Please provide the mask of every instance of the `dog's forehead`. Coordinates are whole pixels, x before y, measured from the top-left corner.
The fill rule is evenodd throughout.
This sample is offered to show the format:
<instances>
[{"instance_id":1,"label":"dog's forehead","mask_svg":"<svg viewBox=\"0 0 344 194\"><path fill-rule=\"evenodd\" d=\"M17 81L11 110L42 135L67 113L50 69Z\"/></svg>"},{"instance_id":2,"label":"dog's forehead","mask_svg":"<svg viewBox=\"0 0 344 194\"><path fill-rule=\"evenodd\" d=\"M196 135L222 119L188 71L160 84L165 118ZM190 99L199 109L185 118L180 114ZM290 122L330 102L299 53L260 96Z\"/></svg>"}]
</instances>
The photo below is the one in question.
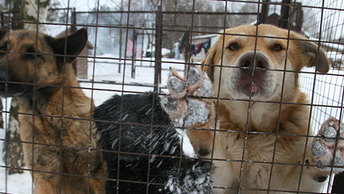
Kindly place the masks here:
<instances>
[{"instance_id":1,"label":"dog's forehead","mask_svg":"<svg viewBox=\"0 0 344 194\"><path fill-rule=\"evenodd\" d=\"M233 28L227 29L225 32L225 39L233 39L233 38L242 40L255 39L255 38L262 39L284 39L288 37L288 31L271 25L260 25L256 26L250 25L243 25L245 26L241 26Z\"/></svg>"},{"instance_id":2,"label":"dog's forehead","mask_svg":"<svg viewBox=\"0 0 344 194\"><path fill-rule=\"evenodd\" d=\"M9 37L12 38L14 38L18 40L25 40L23 41L31 40L35 40L43 37L45 35L35 31L21 30L15 30L17 31L12 31L9 33Z\"/></svg>"},{"instance_id":3,"label":"dog's forehead","mask_svg":"<svg viewBox=\"0 0 344 194\"><path fill-rule=\"evenodd\" d=\"M35 47L45 47L45 38L43 38L47 35L33 31L23 30L16 30L10 32L3 37L0 43L0 44L9 43L11 49L13 49L17 50L22 46L26 46L31 45Z\"/></svg>"}]
</instances>

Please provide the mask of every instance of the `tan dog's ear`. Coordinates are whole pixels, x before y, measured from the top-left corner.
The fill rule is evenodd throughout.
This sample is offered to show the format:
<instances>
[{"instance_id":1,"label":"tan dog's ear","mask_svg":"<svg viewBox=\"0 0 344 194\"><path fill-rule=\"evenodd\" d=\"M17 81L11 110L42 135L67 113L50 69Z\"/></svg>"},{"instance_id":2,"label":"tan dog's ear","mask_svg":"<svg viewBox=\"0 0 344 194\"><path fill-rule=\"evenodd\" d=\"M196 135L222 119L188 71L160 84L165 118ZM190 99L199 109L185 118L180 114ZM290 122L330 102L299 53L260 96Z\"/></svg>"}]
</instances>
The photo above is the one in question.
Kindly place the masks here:
<instances>
[{"instance_id":1,"label":"tan dog's ear","mask_svg":"<svg viewBox=\"0 0 344 194\"><path fill-rule=\"evenodd\" d=\"M206 58L200 63L205 64L207 65L203 66L202 65L202 70L207 73L208 76L213 83L214 80L214 74L213 76L214 71L214 67L213 65L218 61L215 61L215 57L217 53L216 50L217 52L218 41L216 41L215 45L212 46L208 51L206 55Z\"/></svg>"},{"instance_id":2,"label":"tan dog's ear","mask_svg":"<svg viewBox=\"0 0 344 194\"><path fill-rule=\"evenodd\" d=\"M310 67L311 67L315 66L317 71L323 73L327 73L329 70L329 61L325 53L322 49L319 48L319 46L312 42L308 41L299 41L300 46L305 57L306 61L305 61L307 66Z\"/></svg>"}]
</instances>

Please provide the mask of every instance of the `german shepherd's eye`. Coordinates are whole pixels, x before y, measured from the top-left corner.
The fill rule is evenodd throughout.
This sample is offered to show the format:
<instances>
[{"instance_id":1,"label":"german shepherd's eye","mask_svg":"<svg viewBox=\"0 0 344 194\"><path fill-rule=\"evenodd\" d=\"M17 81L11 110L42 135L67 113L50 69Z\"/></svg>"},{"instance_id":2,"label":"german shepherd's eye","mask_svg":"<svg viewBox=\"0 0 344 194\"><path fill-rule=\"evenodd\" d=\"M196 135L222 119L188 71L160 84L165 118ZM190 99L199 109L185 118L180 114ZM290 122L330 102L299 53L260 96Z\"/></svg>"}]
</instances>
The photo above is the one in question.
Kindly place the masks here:
<instances>
[{"instance_id":1,"label":"german shepherd's eye","mask_svg":"<svg viewBox=\"0 0 344 194\"><path fill-rule=\"evenodd\" d=\"M34 47L30 46L26 51L25 57L26 59L33 60L42 56L42 55L39 54Z\"/></svg>"},{"instance_id":2,"label":"german shepherd's eye","mask_svg":"<svg viewBox=\"0 0 344 194\"><path fill-rule=\"evenodd\" d=\"M0 57L4 56L8 50L8 45L7 40L0 48Z\"/></svg>"},{"instance_id":3,"label":"german shepherd's eye","mask_svg":"<svg viewBox=\"0 0 344 194\"><path fill-rule=\"evenodd\" d=\"M239 49L239 45L236 43L231 43L228 47L229 50L235 50Z\"/></svg>"},{"instance_id":4,"label":"german shepherd's eye","mask_svg":"<svg viewBox=\"0 0 344 194\"><path fill-rule=\"evenodd\" d=\"M275 44L270 48L275 51L280 51L284 49L280 44Z\"/></svg>"},{"instance_id":5,"label":"german shepherd's eye","mask_svg":"<svg viewBox=\"0 0 344 194\"><path fill-rule=\"evenodd\" d=\"M6 41L0 48L0 52L6 52L8 49L8 45Z\"/></svg>"}]
</instances>

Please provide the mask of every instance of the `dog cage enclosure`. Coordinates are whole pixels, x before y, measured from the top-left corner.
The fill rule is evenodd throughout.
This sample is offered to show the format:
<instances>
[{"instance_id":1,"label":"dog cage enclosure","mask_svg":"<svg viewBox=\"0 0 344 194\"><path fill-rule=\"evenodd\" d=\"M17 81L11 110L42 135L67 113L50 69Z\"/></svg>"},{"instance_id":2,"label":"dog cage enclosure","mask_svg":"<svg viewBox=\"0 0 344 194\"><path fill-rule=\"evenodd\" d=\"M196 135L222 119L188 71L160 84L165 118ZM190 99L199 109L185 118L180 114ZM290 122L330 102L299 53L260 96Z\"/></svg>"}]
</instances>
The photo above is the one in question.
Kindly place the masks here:
<instances>
[{"instance_id":1,"label":"dog cage enclosure","mask_svg":"<svg viewBox=\"0 0 344 194\"><path fill-rule=\"evenodd\" d=\"M54 37L64 37L84 27L88 33L88 41L84 49L72 64L83 92L94 101L94 107L99 106L114 95L137 94L153 93L157 95L165 96L167 91L166 80L168 79L170 66L174 68L182 75L188 69L190 65L199 66L209 50L215 43L219 35L224 35L223 30L245 24L255 25L262 24L269 24L302 34L324 50L330 62L330 71L326 74L319 73L313 68L305 68L298 72L301 91L307 93L310 103L305 105L310 108L310 120L305 122L311 122L315 135L325 120L330 117L334 117L343 122L344 105L344 2L340 0L217 0L210 1L204 0L176 0L172 1L156 0L133 1L129 0L94 1L70 0L38 1L34 2L23 0L7 0L0 3L1 12L0 25L2 30L10 31L20 29L26 29L38 31ZM0 144L2 159L0 163L0 193L33 193L34 187L30 173L36 170L28 168L24 160L22 144L31 142L23 142L19 134L18 115L27 113L18 112L17 102L15 98L2 98L2 116L0 134ZM344 173L330 176L322 193L344 193ZM192 148L186 147L184 152L192 152ZM149 180L141 183L149 187ZM275 192L266 188L265 193ZM245 192L245 187L237 189ZM126 180L133 183L137 180ZM297 190L290 193L301 193ZM104 151L98 148L99 152Z\"/></svg>"}]
</instances>

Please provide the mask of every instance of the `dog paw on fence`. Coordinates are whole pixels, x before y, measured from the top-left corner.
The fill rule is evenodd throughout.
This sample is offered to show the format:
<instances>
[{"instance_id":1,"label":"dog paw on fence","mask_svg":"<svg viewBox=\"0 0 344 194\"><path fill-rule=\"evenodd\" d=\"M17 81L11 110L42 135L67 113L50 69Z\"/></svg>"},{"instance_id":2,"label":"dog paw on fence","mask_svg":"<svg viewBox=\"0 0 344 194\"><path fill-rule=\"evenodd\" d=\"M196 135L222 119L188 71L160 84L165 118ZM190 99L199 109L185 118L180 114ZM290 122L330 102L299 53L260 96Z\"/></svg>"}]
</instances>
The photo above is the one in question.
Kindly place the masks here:
<instances>
[{"instance_id":1,"label":"dog paw on fence","mask_svg":"<svg viewBox=\"0 0 344 194\"><path fill-rule=\"evenodd\" d=\"M317 169L324 171L344 171L344 125L334 118L330 118L325 121L322 125L320 130L317 136L313 139L312 144L312 153L314 157L314 163Z\"/></svg>"},{"instance_id":2,"label":"dog paw on fence","mask_svg":"<svg viewBox=\"0 0 344 194\"><path fill-rule=\"evenodd\" d=\"M214 128L214 109L213 102L210 98L212 95L212 84L207 74L201 70L200 66L191 66L185 77L186 78L181 77L175 69L171 68L170 71L170 75L167 82L167 86L170 95L162 98L161 101L162 106L170 117L175 127L183 129L188 128L187 133L189 137L194 135L198 138L190 138L191 142L196 153L201 156L209 155L211 153L212 141L212 131Z\"/></svg>"}]
</instances>

